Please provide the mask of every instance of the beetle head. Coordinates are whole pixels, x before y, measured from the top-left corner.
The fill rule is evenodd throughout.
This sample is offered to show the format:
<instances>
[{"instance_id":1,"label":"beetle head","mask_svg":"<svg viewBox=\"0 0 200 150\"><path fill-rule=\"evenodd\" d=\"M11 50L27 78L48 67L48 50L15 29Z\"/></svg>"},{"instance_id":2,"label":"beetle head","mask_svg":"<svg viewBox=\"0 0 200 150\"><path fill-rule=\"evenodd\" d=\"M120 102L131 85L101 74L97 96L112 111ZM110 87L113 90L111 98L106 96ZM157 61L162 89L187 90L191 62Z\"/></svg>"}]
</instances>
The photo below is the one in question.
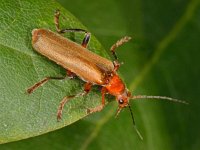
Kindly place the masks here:
<instances>
[{"instance_id":1,"label":"beetle head","mask_svg":"<svg viewBox=\"0 0 200 150\"><path fill-rule=\"evenodd\" d=\"M116 96L116 99L118 103L118 109L116 114L116 118L122 109L123 108L127 107L128 105L129 107L129 99L131 95L131 94L126 88L123 93Z\"/></svg>"}]
</instances>

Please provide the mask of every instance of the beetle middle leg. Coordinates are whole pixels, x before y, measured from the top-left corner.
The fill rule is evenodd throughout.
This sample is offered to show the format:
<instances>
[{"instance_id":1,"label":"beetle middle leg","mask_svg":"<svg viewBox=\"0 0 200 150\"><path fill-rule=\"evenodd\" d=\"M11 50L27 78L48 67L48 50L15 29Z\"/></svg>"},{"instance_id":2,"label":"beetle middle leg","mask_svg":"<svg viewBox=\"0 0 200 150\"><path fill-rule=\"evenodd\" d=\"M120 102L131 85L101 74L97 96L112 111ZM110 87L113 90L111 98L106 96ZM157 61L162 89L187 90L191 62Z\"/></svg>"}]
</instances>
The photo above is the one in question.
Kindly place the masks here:
<instances>
[{"instance_id":1,"label":"beetle middle leg","mask_svg":"<svg viewBox=\"0 0 200 150\"><path fill-rule=\"evenodd\" d=\"M85 36L83 40L81 45L86 48L89 42L90 38L90 36L91 34L87 31L83 29L60 29L59 20L60 15L60 11L58 10L57 9L54 16L54 20L57 32L60 33L74 32L78 32L85 33Z\"/></svg>"},{"instance_id":2,"label":"beetle middle leg","mask_svg":"<svg viewBox=\"0 0 200 150\"><path fill-rule=\"evenodd\" d=\"M83 96L87 94L91 91L92 85L92 83L88 82L86 83L85 83L84 87L84 91L78 94L69 96L65 96L60 103L57 113L57 121L59 121L61 119L62 115L63 109L66 103L71 99L76 97Z\"/></svg>"},{"instance_id":3,"label":"beetle middle leg","mask_svg":"<svg viewBox=\"0 0 200 150\"><path fill-rule=\"evenodd\" d=\"M66 70L66 73L69 78L72 79L76 77L76 74L70 71L71 70Z\"/></svg>"},{"instance_id":4,"label":"beetle middle leg","mask_svg":"<svg viewBox=\"0 0 200 150\"><path fill-rule=\"evenodd\" d=\"M105 105L105 94L107 93L107 89L104 87L103 86L101 90L102 100L102 104L94 108L91 108L87 110L88 114L101 111L104 107Z\"/></svg>"}]
</instances>

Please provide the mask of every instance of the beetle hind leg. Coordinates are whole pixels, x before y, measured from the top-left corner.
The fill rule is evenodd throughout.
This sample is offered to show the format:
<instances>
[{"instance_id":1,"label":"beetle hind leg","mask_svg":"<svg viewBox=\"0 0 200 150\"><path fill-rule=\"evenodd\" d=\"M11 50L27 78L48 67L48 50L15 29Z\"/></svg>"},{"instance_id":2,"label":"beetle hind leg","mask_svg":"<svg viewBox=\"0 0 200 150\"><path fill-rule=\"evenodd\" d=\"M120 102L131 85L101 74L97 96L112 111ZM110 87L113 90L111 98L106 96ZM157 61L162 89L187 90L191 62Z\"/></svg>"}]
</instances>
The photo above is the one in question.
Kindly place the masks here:
<instances>
[{"instance_id":1,"label":"beetle hind leg","mask_svg":"<svg viewBox=\"0 0 200 150\"><path fill-rule=\"evenodd\" d=\"M56 10L54 17L55 27L56 25L56 31L59 33L75 32L77 32L85 33L85 36L83 40L81 45L86 48L89 42L91 36L90 32L87 31L83 29L60 29L59 19L60 15L60 11L58 10Z\"/></svg>"},{"instance_id":2,"label":"beetle hind leg","mask_svg":"<svg viewBox=\"0 0 200 150\"><path fill-rule=\"evenodd\" d=\"M63 80L67 78L67 77L71 79L72 79L77 76L75 75L77 74L75 74L69 70L66 70L66 76L62 77L46 77L33 85L27 89L27 93L29 94L33 93L36 89L40 87L46 83L50 80Z\"/></svg>"},{"instance_id":3,"label":"beetle hind leg","mask_svg":"<svg viewBox=\"0 0 200 150\"><path fill-rule=\"evenodd\" d=\"M40 87L44 84L48 82L50 80L62 80L66 78L67 77L46 77L40 81L36 83L32 86L27 89L27 93L30 94L36 90L36 89Z\"/></svg>"}]
</instances>

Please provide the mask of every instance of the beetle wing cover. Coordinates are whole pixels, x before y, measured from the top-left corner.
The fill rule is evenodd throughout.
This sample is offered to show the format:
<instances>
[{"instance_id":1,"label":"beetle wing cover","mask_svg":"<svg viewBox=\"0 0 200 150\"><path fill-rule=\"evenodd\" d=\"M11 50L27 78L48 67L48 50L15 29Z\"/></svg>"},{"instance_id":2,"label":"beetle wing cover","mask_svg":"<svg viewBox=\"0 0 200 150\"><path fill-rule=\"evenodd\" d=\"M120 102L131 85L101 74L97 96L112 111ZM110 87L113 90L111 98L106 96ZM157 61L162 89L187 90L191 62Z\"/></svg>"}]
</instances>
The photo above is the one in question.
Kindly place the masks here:
<instances>
[{"instance_id":1,"label":"beetle wing cover","mask_svg":"<svg viewBox=\"0 0 200 150\"><path fill-rule=\"evenodd\" d=\"M91 82L97 84L104 84L104 83L106 76L112 72L114 68L113 63L109 60L98 55L90 51L78 44L51 31L43 29L34 29L32 32L32 44L35 50L52 60L58 64L69 70L74 73L82 79L86 81Z\"/></svg>"}]
</instances>

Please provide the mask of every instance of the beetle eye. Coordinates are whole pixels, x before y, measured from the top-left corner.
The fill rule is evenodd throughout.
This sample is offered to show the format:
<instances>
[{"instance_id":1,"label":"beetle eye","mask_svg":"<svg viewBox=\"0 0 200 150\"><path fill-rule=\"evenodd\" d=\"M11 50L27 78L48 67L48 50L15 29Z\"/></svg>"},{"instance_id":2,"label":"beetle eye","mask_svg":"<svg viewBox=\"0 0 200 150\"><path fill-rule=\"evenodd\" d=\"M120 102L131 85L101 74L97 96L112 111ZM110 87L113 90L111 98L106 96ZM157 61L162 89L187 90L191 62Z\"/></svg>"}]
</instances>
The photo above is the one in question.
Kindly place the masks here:
<instances>
[{"instance_id":1,"label":"beetle eye","mask_svg":"<svg viewBox=\"0 0 200 150\"><path fill-rule=\"evenodd\" d=\"M124 102L124 100L123 99L119 99L119 104L123 104Z\"/></svg>"}]
</instances>

